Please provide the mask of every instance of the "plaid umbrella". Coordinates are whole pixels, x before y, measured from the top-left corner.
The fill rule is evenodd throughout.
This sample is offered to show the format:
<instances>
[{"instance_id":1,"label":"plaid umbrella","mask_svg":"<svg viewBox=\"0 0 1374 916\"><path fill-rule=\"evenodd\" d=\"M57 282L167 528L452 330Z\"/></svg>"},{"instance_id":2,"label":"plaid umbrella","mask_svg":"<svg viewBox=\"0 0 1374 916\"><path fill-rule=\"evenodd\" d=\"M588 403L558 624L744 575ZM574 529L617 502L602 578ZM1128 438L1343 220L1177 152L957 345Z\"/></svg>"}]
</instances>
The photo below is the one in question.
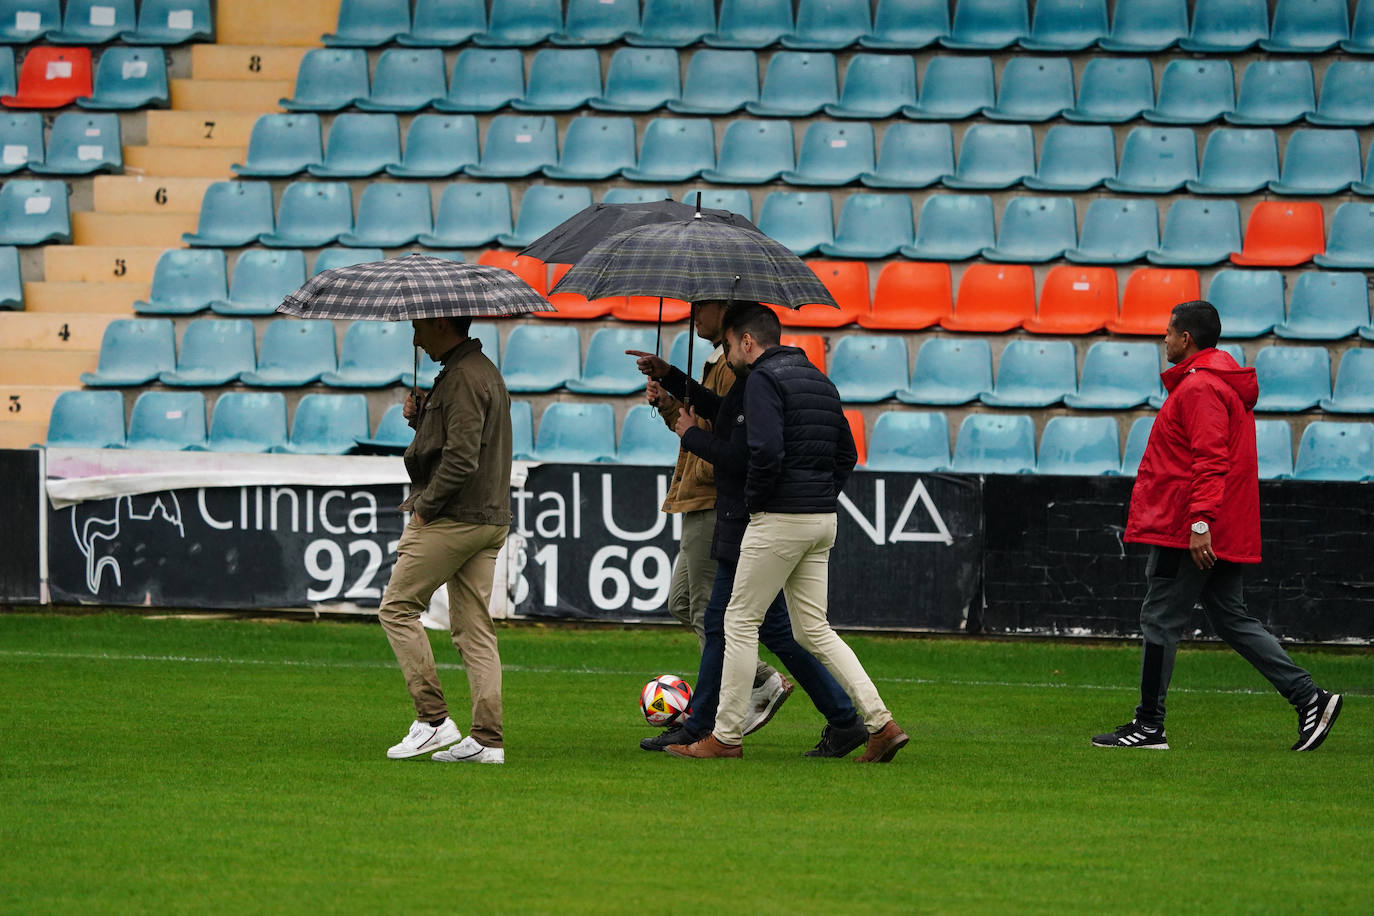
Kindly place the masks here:
<instances>
[{"instance_id":1,"label":"plaid umbrella","mask_svg":"<svg viewBox=\"0 0 1374 916\"><path fill-rule=\"evenodd\" d=\"M755 225L740 214L725 210L701 207L699 191L695 207L669 199L642 203L610 204L600 203L584 209L558 225L521 250L520 254L555 263L571 263L580 259L599 243L611 235L639 226L662 222L686 220L698 213L705 219L759 231Z\"/></svg>"},{"instance_id":2,"label":"plaid umbrella","mask_svg":"<svg viewBox=\"0 0 1374 916\"><path fill-rule=\"evenodd\" d=\"M503 268L459 262L417 254L404 257L325 270L307 281L300 289L286 296L276 311L297 317L395 321L441 317L503 317L556 309L542 296L513 273Z\"/></svg>"}]
</instances>

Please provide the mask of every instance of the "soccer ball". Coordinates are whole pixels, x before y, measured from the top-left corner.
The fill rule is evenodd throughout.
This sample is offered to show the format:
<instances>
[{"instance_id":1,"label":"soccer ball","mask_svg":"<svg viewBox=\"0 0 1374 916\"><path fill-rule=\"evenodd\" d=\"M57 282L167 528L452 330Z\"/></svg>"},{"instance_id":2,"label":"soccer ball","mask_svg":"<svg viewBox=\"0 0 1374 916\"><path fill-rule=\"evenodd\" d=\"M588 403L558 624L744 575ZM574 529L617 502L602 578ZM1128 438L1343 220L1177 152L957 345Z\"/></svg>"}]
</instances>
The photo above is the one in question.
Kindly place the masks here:
<instances>
[{"instance_id":1,"label":"soccer ball","mask_svg":"<svg viewBox=\"0 0 1374 916\"><path fill-rule=\"evenodd\" d=\"M677 724L688 716L691 697L691 689L688 683L677 675L658 675L646 684L641 693L640 708L648 723L654 726L665 727Z\"/></svg>"}]
</instances>

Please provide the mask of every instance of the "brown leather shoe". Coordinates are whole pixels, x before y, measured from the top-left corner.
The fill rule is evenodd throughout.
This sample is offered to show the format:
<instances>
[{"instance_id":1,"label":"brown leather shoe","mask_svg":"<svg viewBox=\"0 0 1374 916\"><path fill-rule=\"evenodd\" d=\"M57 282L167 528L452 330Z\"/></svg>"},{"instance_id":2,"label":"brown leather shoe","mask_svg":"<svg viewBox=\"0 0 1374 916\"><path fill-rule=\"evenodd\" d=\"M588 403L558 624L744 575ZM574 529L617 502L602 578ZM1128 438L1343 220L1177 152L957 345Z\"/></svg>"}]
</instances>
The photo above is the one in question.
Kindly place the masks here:
<instances>
[{"instance_id":1,"label":"brown leather shoe","mask_svg":"<svg viewBox=\"0 0 1374 916\"><path fill-rule=\"evenodd\" d=\"M742 745L728 745L720 742L713 733L700 740L688 745L676 744L665 747L667 754L683 758L742 758Z\"/></svg>"},{"instance_id":2,"label":"brown leather shoe","mask_svg":"<svg viewBox=\"0 0 1374 916\"><path fill-rule=\"evenodd\" d=\"M909 742L909 736L893 721L889 721L880 731L869 736L865 752L856 758L856 762L877 762L884 763L891 762L897 752Z\"/></svg>"}]
</instances>

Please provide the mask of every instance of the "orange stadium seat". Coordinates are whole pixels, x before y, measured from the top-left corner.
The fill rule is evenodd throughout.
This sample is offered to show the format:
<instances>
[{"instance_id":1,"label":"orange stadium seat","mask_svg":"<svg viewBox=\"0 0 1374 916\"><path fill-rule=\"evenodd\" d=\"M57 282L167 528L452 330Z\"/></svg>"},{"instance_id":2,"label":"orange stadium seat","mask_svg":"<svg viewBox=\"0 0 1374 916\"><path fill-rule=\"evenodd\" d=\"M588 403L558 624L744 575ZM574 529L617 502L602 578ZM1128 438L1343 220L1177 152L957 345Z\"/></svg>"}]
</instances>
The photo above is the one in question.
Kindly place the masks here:
<instances>
[{"instance_id":1,"label":"orange stadium seat","mask_svg":"<svg viewBox=\"0 0 1374 916\"><path fill-rule=\"evenodd\" d=\"M942 262L917 262L896 261L885 264L878 277L871 312L859 315L858 322L862 327L873 329L918 330L937 324L952 312L952 284L949 266Z\"/></svg>"},{"instance_id":2,"label":"orange stadium seat","mask_svg":"<svg viewBox=\"0 0 1374 916\"><path fill-rule=\"evenodd\" d=\"M940 325L948 330L987 333L1002 333L1015 329L1035 315L1035 283L1032 269L1027 265L993 264L978 263L967 267L960 281L954 309L951 315L941 320Z\"/></svg>"},{"instance_id":3,"label":"orange stadium seat","mask_svg":"<svg viewBox=\"0 0 1374 916\"><path fill-rule=\"evenodd\" d=\"M690 304L682 300L652 296L632 296L617 298L609 313L615 318L623 321L644 322L657 322L661 320L666 323L682 321L686 319L690 311Z\"/></svg>"},{"instance_id":4,"label":"orange stadium seat","mask_svg":"<svg viewBox=\"0 0 1374 916\"><path fill-rule=\"evenodd\" d=\"M1036 316L1023 324L1024 329L1032 333L1076 335L1094 333L1118 316L1117 272L1112 267L1084 267L1061 264L1050 269L1045 279Z\"/></svg>"},{"instance_id":5,"label":"orange stadium seat","mask_svg":"<svg viewBox=\"0 0 1374 916\"><path fill-rule=\"evenodd\" d=\"M862 412L856 409L845 409L844 414L849 423L854 440L858 457L857 463L860 467L867 463L867 447L865 423Z\"/></svg>"},{"instance_id":6,"label":"orange stadium seat","mask_svg":"<svg viewBox=\"0 0 1374 916\"><path fill-rule=\"evenodd\" d=\"M1200 299L1199 277L1194 269L1141 268L1134 271L1128 279L1122 299L1120 317L1106 324L1107 330L1115 334L1142 335L1162 335L1166 329L1171 311L1179 303Z\"/></svg>"},{"instance_id":7,"label":"orange stadium seat","mask_svg":"<svg viewBox=\"0 0 1374 916\"><path fill-rule=\"evenodd\" d=\"M824 373L826 369L826 345L821 335L800 335L782 334L779 341L782 345L796 347L802 349L810 362Z\"/></svg>"},{"instance_id":8,"label":"orange stadium seat","mask_svg":"<svg viewBox=\"0 0 1374 916\"><path fill-rule=\"evenodd\" d=\"M607 297L589 301L579 294L565 293L553 293L548 296L550 303L556 307L556 312L541 312L533 313L536 318L575 320L601 318L609 314L614 307L624 301L624 297ZM570 268L570 264L554 264L550 289L558 283Z\"/></svg>"},{"instance_id":9,"label":"orange stadium seat","mask_svg":"<svg viewBox=\"0 0 1374 916\"><path fill-rule=\"evenodd\" d=\"M83 47L58 48L50 47L35 47L25 56L18 81L16 94L0 97L0 104L13 108L62 108L73 104L77 98L88 97L92 95L92 71L90 51Z\"/></svg>"},{"instance_id":10,"label":"orange stadium seat","mask_svg":"<svg viewBox=\"0 0 1374 916\"><path fill-rule=\"evenodd\" d=\"M1231 255L1231 260L1237 264L1249 266L1293 266L1309 262L1314 255L1325 252L1325 235L1322 205L1317 202L1263 201L1255 205L1247 223L1242 251Z\"/></svg>"},{"instance_id":11,"label":"orange stadium seat","mask_svg":"<svg viewBox=\"0 0 1374 916\"><path fill-rule=\"evenodd\" d=\"M548 295L548 269L546 263L535 258L518 255L514 252L496 249L492 249L482 252L478 259L479 264L501 267L516 274L542 296Z\"/></svg>"},{"instance_id":12,"label":"orange stadium seat","mask_svg":"<svg viewBox=\"0 0 1374 916\"><path fill-rule=\"evenodd\" d=\"M812 260L807 262L839 304L838 310L822 305L807 305L798 310L778 309L781 322L785 327L811 327L834 328L851 324L870 311L868 272L866 263L858 261L838 261Z\"/></svg>"}]
</instances>

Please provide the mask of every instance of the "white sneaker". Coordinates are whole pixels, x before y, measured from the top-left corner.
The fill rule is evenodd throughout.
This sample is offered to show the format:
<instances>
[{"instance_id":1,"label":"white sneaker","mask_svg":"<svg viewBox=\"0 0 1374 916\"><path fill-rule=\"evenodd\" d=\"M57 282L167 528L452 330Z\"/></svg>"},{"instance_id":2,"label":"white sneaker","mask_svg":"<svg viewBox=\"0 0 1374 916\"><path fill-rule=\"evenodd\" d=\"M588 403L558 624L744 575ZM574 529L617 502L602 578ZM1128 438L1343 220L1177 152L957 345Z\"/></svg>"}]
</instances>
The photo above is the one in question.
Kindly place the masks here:
<instances>
[{"instance_id":1,"label":"white sneaker","mask_svg":"<svg viewBox=\"0 0 1374 916\"><path fill-rule=\"evenodd\" d=\"M451 718L447 718L438 726L433 726L418 720L413 722L407 735L402 741L387 750L387 757L391 759L404 759L421 755L449 746L462 740L463 736Z\"/></svg>"},{"instance_id":2,"label":"white sneaker","mask_svg":"<svg viewBox=\"0 0 1374 916\"><path fill-rule=\"evenodd\" d=\"M504 764L504 748L485 747L469 735L454 746L431 755L433 760L441 762L463 762L493 764Z\"/></svg>"},{"instance_id":3,"label":"white sneaker","mask_svg":"<svg viewBox=\"0 0 1374 916\"><path fill-rule=\"evenodd\" d=\"M793 690L793 685L783 675L775 671L764 683L752 691L750 699L750 709L743 726L743 734L748 735L760 729L768 723Z\"/></svg>"}]
</instances>

